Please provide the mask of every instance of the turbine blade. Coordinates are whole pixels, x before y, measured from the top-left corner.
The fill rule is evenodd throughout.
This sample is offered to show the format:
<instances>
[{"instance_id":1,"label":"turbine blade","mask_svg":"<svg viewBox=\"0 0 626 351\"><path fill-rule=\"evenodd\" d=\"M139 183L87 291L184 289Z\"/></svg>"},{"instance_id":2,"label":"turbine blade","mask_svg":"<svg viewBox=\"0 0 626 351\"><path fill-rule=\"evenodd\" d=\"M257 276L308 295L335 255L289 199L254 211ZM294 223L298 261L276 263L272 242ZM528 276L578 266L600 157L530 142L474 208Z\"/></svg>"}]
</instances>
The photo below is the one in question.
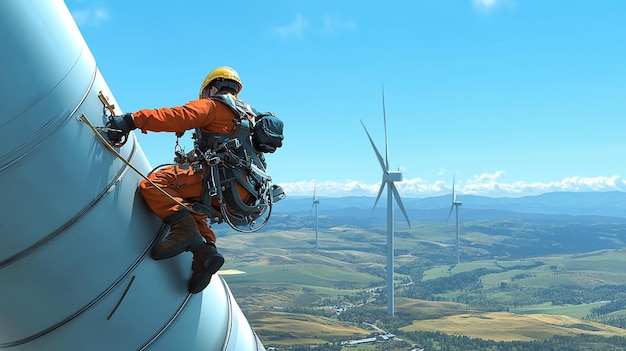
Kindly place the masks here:
<instances>
[{"instance_id":1,"label":"turbine blade","mask_svg":"<svg viewBox=\"0 0 626 351\"><path fill-rule=\"evenodd\" d=\"M453 176L452 193L453 202L457 201L456 200L455 189L455 173Z\"/></svg>"},{"instance_id":2,"label":"turbine blade","mask_svg":"<svg viewBox=\"0 0 626 351\"><path fill-rule=\"evenodd\" d=\"M389 168L388 153L388 138L387 127L386 112L384 94L384 85L383 83L382 90L382 97L383 113L384 121L385 141L385 163L387 167L387 171Z\"/></svg>"},{"instance_id":3,"label":"turbine blade","mask_svg":"<svg viewBox=\"0 0 626 351\"><path fill-rule=\"evenodd\" d=\"M450 209L449 214L448 214L447 218L448 220L454 208L454 204L453 204Z\"/></svg>"},{"instance_id":4,"label":"turbine blade","mask_svg":"<svg viewBox=\"0 0 626 351\"><path fill-rule=\"evenodd\" d=\"M385 183L386 182L381 182L381 186L380 186L379 190L375 203L373 207L372 212L373 213L380 198L384 189Z\"/></svg>"},{"instance_id":5,"label":"turbine blade","mask_svg":"<svg viewBox=\"0 0 626 351\"><path fill-rule=\"evenodd\" d=\"M361 119L361 124L362 124L374 150L381 166L381 167L385 173L386 171L387 173L388 169L381 155L377 149L373 141L364 124Z\"/></svg>"},{"instance_id":6,"label":"turbine blade","mask_svg":"<svg viewBox=\"0 0 626 351\"><path fill-rule=\"evenodd\" d=\"M314 189L312 202L312 206L310 210L310 216L312 213L312 211L315 205L315 200L316 200L315 196L316 190L316 184L314 184Z\"/></svg>"},{"instance_id":7,"label":"turbine blade","mask_svg":"<svg viewBox=\"0 0 626 351\"><path fill-rule=\"evenodd\" d=\"M394 184L392 183L388 185L391 187L391 188L398 204L406 220L409 227L410 229L411 225L408 216L401 199L397 190Z\"/></svg>"}]
</instances>

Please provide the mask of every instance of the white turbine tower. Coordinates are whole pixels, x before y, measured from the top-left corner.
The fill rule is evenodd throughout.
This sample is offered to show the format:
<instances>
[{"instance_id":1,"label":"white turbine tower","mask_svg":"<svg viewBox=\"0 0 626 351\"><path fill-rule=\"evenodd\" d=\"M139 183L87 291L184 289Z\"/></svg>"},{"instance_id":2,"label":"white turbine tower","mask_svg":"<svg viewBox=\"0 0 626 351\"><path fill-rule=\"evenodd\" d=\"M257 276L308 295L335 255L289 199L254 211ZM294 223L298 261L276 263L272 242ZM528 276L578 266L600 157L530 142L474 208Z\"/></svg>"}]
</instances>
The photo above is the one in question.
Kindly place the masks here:
<instances>
[{"instance_id":1,"label":"white turbine tower","mask_svg":"<svg viewBox=\"0 0 626 351\"><path fill-rule=\"evenodd\" d=\"M312 213L314 207L315 209L315 249L317 252L319 248L318 229L318 208L319 200L315 197L316 192L316 188L314 185L313 200L311 210Z\"/></svg>"},{"instance_id":2,"label":"white turbine tower","mask_svg":"<svg viewBox=\"0 0 626 351\"><path fill-rule=\"evenodd\" d=\"M394 218L394 209L393 198L395 198L410 228L410 222L402 201L396 188L394 182L402 181L402 173L399 171L390 171L388 159L388 145L387 128L384 95L384 87L382 96L383 106L383 110L385 138L385 157L384 161L375 145L371 137L362 121L361 122L370 141L383 171L383 175L382 182L372 212L373 212L384 189L387 185L387 293L387 302L388 300L387 309L388 315L393 316L394 314Z\"/></svg>"},{"instance_id":3,"label":"white turbine tower","mask_svg":"<svg viewBox=\"0 0 626 351\"><path fill-rule=\"evenodd\" d=\"M459 214L458 207L462 205L462 201L457 201L455 191L455 176L453 176L452 193L452 202L449 214L448 215L448 220L454 208L455 210L456 208L456 264L460 264L460 260L459 245L460 245L459 238Z\"/></svg>"}]
</instances>

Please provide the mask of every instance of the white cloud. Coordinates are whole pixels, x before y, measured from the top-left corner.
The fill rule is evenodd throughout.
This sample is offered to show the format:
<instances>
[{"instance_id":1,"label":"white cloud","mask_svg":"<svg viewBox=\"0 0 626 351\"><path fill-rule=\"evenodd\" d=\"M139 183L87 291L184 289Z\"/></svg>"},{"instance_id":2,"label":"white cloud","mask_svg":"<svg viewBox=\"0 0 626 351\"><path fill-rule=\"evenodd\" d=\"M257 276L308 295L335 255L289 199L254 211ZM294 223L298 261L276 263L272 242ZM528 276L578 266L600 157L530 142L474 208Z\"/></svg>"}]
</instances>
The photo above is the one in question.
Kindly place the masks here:
<instances>
[{"instance_id":1,"label":"white cloud","mask_svg":"<svg viewBox=\"0 0 626 351\"><path fill-rule=\"evenodd\" d=\"M295 19L287 25L277 26L270 29L270 33L271 33L284 39L303 37L309 30L313 30L318 33L322 33L326 35L333 35L342 32L356 30L356 23L350 20L343 19L340 15L334 14L324 14L320 21L315 21L311 22L301 14L297 14Z\"/></svg>"},{"instance_id":2,"label":"white cloud","mask_svg":"<svg viewBox=\"0 0 626 351\"><path fill-rule=\"evenodd\" d=\"M530 183L521 181L509 182L503 181L504 171L498 171L494 173L486 173L464 180L456 178L455 190L459 196L465 195L478 195L492 197L517 197L535 195L550 192L626 191L626 180L619 176L579 177L577 176L565 178L559 181L543 183L539 182ZM316 188L316 195L325 197L362 196L377 196L381 182L370 184L352 180L342 182L327 181L323 182L307 181L280 184L288 196L313 196L313 189ZM401 197L415 197L419 198L451 194L452 184L441 180L430 182L421 178L406 179L396 184Z\"/></svg>"},{"instance_id":3,"label":"white cloud","mask_svg":"<svg viewBox=\"0 0 626 351\"><path fill-rule=\"evenodd\" d=\"M380 186L380 183L374 184L367 184L352 180L348 180L344 182L337 182L327 181L323 182L309 181L303 181L292 183L282 183L280 184L288 195L291 194L294 196L313 196L314 187L317 196L330 196L334 197L351 196L365 196L376 195Z\"/></svg>"},{"instance_id":4,"label":"white cloud","mask_svg":"<svg viewBox=\"0 0 626 351\"><path fill-rule=\"evenodd\" d=\"M331 35L337 32L346 30L351 31L356 29L356 25L353 21L347 20L342 19L339 15L333 14L325 14L322 19L324 29L325 33Z\"/></svg>"},{"instance_id":5,"label":"white cloud","mask_svg":"<svg viewBox=\"0 0 626 351\"><path fill-rule=\"evenodd\" d=\"M98 25L103 22L109 19L110 17L107 10L103 8L95 8L91 9L74 10L71 13L74 19L79 26Z\"/></svg>"},{"instance_id":6,"label":"white cloud","mask_svg":"<svg viewBox=\"0 0 626 351\"><path fill-rule=\"evenodd\" d=\"M275 27L270 31L282 38L301 37L306 29L310 26L309 21L304 18L301 14L297 14L295 20L287 25L283 26Z\"/></svg>"},{"instance_id":7,"label":"white cloud","mask_svg":"<svg viewBox=\"0 0 626 351\"><path fill-rule=\"evenodd\" d=\"M483 183L487 182L492 183L503 177L505 172L502 169L491 174L487 173L480 174L482 175L475 176L471 179L467 182L474 183Z\"/></svg>"},{"instance_id":8,"label":"white cloud","mask_svg":"<svg viewBox=\"0 0 626 351\"><path fill-rule=\"evenodd\" d=\"M474 8L480 12L488 12L490 11L498 5L501 1L499 0L472 0L473 2Z\"/></svg>"}]
</instances>

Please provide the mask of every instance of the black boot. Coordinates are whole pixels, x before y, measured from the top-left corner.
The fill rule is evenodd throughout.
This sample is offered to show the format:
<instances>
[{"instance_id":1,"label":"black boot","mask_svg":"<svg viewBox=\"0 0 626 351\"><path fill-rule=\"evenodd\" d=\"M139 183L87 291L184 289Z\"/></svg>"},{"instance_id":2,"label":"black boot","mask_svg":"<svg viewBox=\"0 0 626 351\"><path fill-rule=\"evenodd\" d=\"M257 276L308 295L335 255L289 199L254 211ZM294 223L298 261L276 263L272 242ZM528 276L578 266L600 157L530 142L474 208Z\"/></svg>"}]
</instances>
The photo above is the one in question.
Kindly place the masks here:
<instances>
[{"instance_id":1,"label":"black boot","mask_svg":"<svg viewBox=\"0 0 626 351\"><path fill-rule=\"evenodd\" d=\"M193 251L201 248L206 244L199 231L195 220L187 210L181 210L165 218L163 222L170 225L170 231L167 237L162 241L154 245L151 252L151 258L158 260L165 259L173 257L185 251Z\"/></svg>"},{"instance_id":2,"label":"black boot","mask_svg":"<svg viewBox=\"0 0 626 351\"><path fill-rule=\"evenodd\" d=\"M193 294L198 293L205 289L210 282L212 275L216 273L221 268L224 263L224 257L218 253L214 243L209 241L205 246L198 250L193 251L192 274L188 286L188 291Z\"/></svg>"}]
</instances>

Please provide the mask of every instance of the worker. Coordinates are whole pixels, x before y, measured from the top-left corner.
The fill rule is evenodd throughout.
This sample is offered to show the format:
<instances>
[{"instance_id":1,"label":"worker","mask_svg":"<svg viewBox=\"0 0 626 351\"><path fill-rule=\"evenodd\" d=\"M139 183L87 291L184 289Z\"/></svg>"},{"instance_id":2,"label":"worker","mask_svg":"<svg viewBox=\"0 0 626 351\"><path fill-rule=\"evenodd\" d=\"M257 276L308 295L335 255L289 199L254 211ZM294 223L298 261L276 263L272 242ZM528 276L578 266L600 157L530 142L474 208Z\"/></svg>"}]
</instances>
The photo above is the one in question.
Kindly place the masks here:
<instances>
[{"instance_id":1,"label":"worker","mask_svg":"<svg viewBox=\"0 0 626 351\"><path fill-rule=\"evenodd\" d=\"M170 231L164 240L154 245L150 255L157 260L170 258L186 251L191 251L193 255L192 266L192 275L188 283L189 293L197 293L203 290L210 282L212 276L223 266L224 258L216 249L216 237L207 218L207 214L189 210L192 204L204 200L206 166L200 170L195 167L181 167L177 165L168 165L152 172L147 176L152 182L143 179L139 185L140 191L150 209L166 224L170 226ZM257 111L237 98L242 88L242 84L238 74L232 67L222 66L210 71L200 86L199 98L181 106L171 108L145 109L110 118L107 134L111 143L118 142L132 130L137 128L144 132L175 132L179 136L187 130L194 129L198 135L215 135L232 136L238 121L237 111L243 111L243 118L253 119ZM171 196L164 195L155 185ZM171 198L189 207L185 208Z\"/></svg>"}]
</instances>

